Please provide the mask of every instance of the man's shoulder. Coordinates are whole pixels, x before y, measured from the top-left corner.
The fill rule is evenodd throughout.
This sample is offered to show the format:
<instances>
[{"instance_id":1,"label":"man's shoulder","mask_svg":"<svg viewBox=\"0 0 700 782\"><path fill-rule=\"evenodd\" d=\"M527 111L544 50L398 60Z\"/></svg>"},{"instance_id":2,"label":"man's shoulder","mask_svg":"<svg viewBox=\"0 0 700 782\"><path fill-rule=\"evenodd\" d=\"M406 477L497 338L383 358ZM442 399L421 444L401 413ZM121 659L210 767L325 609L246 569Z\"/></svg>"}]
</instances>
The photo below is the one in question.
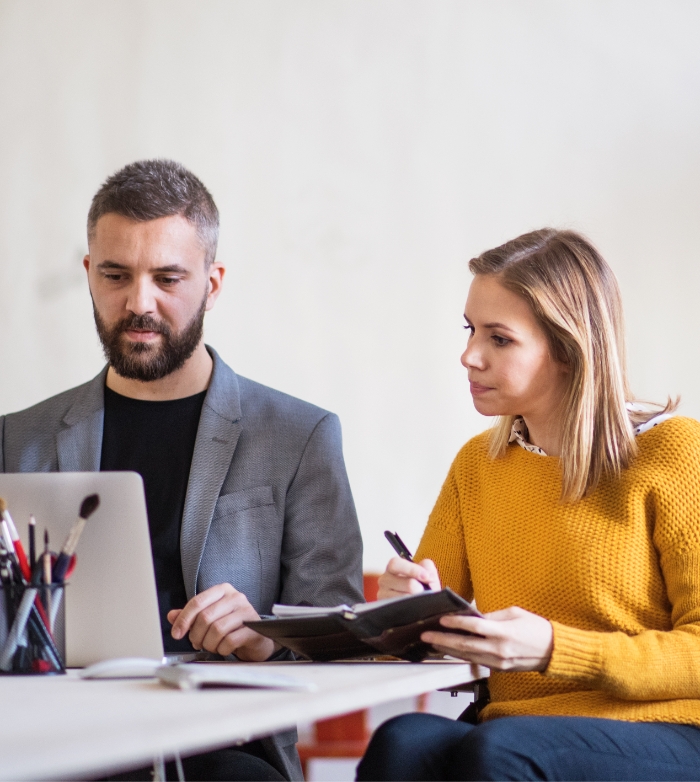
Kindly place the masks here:
<instances>
[{"instance_id":1,"label":"man's shoulder","mask_svg":"<svg viewBox=\"0 0 700 782\"><path fill-rule=\"evenodd\" d=\"M272 426L299 426L303 428L314 427L325 418L337 418L334 414L322 408L291 395L258 382L237 373L223 360L211 346L206 346L214 360L213 372L206 401L208 405L225 418L232 420L241 419L245 428L257 423L268 428Z\"/></svg>"},{"instance_id":2,"label":"man's shoulder","mask_svg":"<svg viewBox=\"0 0 700 782\"><path fill-rule=\"evenodd\" d=\"M288 450L304 446L315 433L324 442L339 443L341 435L338 416L318 406L238 374L224 362L214 349L207 346L214 359L214 368L205 405L224 420L239 421L245 436L260 444L273 444L277 447Z\"/></svg>"},{"instance_id":3,"label":"man's shoulder","mask_svg":"<svg viewBox=\"0 0 700 782\"><path fill-rule=\"evenodd\" d=\"M4 415L6 429L19 429L25 431L36 429L43 431L49 428L58 426L73 408L93 390L101 375L80 385L57 394L27 408Z\"/></svg>"},{"instance_id":4,"label":"man's shoulder","mask_svg":"<svg viewBox=\"0 0 700 782\"><path fill-rule=\"evenodd\" d=\"M314 426L323 419L334 414L316 405L289 394L257 382L241 375L237 375L240 391L242 414L244 419L252 417L261 418L270 422L279 421L306 426Z\"/></svg>"}]
</instances>

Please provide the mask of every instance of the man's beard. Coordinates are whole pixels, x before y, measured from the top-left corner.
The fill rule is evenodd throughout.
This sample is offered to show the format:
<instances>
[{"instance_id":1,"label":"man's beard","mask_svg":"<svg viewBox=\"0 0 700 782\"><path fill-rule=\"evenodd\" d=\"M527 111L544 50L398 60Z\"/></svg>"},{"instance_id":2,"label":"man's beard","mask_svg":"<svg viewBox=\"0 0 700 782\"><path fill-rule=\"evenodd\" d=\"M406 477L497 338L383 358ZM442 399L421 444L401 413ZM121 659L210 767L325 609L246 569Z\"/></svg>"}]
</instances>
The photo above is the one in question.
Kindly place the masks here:
<instances>
[{"instance_id":1,"label":"man's beard","mask_svg":"<svg viewBox=\"0 0 700 782\"><path fill-rule=\"evenodd\" d=\"M132 315L123 319L110 328L100 317L93 303L93 309L96 326L106 359L117 374L125 378L146 382L158 380L181 368L194 352L202 339L207 297L205 296L197 312L191 320L179 333L173 334L172 330L167 324L148 315ZM153 331L161 334L160 345L138 342L125 342L121 336L130 329Z\"/></svg>"}]
</instances>

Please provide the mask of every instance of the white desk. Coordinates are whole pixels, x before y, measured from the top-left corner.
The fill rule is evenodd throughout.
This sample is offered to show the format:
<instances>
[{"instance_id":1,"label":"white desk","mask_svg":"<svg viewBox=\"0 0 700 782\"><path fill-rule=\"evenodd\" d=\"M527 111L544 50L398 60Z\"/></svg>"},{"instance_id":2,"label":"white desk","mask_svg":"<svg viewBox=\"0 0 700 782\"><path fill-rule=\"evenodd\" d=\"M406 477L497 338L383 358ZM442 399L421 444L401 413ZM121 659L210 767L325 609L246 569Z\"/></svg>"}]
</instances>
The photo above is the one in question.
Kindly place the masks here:
<instances>
[{"instance_id":1,"label":"white desk","mask_svg":"<svg viewBox=\"0 0 700 782\"><path fill-rule=\"evenodd\" d=\"M290 727L301 721L312 721L481 678L487 671L469 664L448 662L408 663L321 663L265 663L264 667L314 683L317 691L304 693L276 690L228 690L182 691L164 687L153 680L79 680L74 672L58 677L0 677L0 700L3 712L0 733L0 780L59 778L104 774L140 765L149 765L159 752L170 758L175 750L184 755L244 741Z\"/></svg>"}]
</instances>

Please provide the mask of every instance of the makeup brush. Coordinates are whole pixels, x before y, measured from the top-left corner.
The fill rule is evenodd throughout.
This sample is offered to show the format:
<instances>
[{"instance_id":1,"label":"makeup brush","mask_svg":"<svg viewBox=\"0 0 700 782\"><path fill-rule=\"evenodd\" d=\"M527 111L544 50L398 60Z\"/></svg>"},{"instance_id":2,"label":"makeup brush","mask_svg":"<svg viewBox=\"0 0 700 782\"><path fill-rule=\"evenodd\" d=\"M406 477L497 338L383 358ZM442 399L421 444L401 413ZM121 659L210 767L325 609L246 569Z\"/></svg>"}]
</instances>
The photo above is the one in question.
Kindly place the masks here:
<instances>
[{"instance_id":1,"label":"makeup brush","mask_svg":"<svg viewBox=\"0 0 700 782\"><path fill-rule=\"evenodd\" d=\"M22 575L26 581L31 581L31 572L24 548L13 520L9 512L6 500L0 496L0 516L7 526Z\"/></svg>"},{"instance_id":2,"label":"makeup brush","mask_svg":"<svg viewBox=\"0 0 700 782\"><path fill-rule=\"evenodd\" d=\"M56 583L64 581L71 559L88 518L92 515L99 505L100 501L99 495L93 494L86 497L81 504L78 518L72 527L53 567L52 576L52 581Z\"/></svg>"}]
</instances>

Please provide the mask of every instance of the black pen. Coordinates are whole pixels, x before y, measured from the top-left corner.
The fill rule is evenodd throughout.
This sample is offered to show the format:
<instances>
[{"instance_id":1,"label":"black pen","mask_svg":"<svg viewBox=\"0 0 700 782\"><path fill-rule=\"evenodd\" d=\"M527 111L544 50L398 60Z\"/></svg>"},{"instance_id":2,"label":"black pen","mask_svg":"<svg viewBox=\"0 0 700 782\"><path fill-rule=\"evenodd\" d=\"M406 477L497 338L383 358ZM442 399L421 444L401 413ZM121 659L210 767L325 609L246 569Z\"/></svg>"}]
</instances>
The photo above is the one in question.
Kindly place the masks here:
<instances>
[{"instance_id":1,"label":"black pen","mask_svg":"<svg viewBox=\"0 0 700 782\"><path fill-rule=\"evenodd\" d=\"M387 530L384 533L386 538L400 557L409 561L414 562L413 557L410 551L403 542L397 533L393 533ZM430 591L431 587L425 582L419 582L422 584L424 591Z\"/></svg>"},{"instance_id":2,"label":"black pen","mask_svg":"<svg viewBox=\"0 0 700 782\"><path fill-rule=\"evenodd\" d=\"M36 537L35 539L36 521L34 516L32 513L29 518L28 534L29 542L29 555L30 573L33 575L36 564Z\"/></svg>"}]
</instances>

